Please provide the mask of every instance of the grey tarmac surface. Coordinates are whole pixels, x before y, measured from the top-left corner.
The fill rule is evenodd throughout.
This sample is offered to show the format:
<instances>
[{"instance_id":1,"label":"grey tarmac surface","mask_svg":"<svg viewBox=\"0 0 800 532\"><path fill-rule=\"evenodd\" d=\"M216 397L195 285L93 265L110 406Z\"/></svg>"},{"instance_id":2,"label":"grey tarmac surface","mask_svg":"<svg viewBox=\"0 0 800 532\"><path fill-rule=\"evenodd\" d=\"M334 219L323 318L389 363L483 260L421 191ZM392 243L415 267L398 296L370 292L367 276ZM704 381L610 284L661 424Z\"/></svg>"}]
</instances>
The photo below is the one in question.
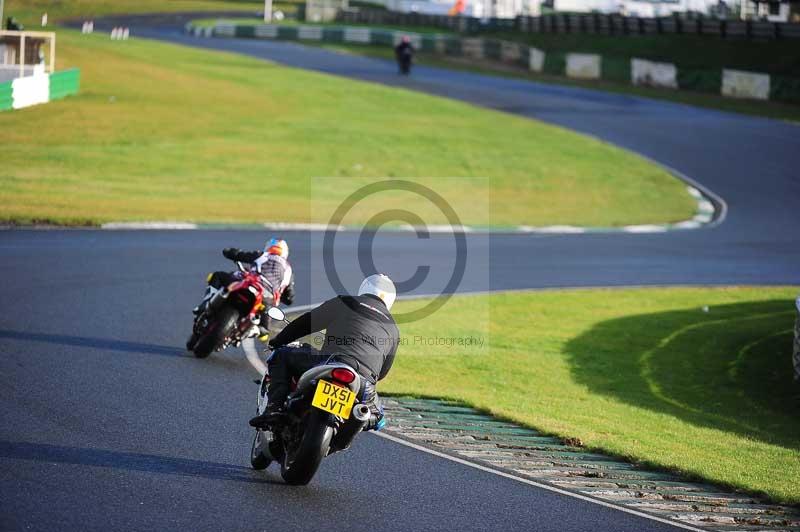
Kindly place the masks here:
<instances>
[{"instance_id":1,"label":"grey tarmac surface","mask_svg":"<svg viewBox=\"0 0 800 532\"><path fill-rule=\"evenodd\" d=\"M251 367L236 349L199 362L181 350L190 325L189 308L197 302L206 272L229 266L218 251L231 244L244 248L260 246L264 235L253 231L137 231L51 230L0 232L0 273L4 279L0 302L0 524L1 530L324 530L667 530L666 525L540 490L414 451L371 435L361 436L352 450L328 459L310 487L284 487L275 471L255 472L247 467L251 433L245 422L254 410L256 393ZM192 40L167 27L149 30L133 26L134 35L148 35L188 44L219 47L307 67L467 99L572 127L640 152L687 173L722 196L730 207L727 221L713 228L664 234L522 235L470 236L468 250L478 267L468 269L459 291L589 285L800 283L799 192L796 163L800 147L797 126L633 98L418 67L410 80L398 80L391 64L284 43ZM376 262L402 279L423 262L432 265L432 275L416 292L433 292L452 271L452 237L437 234L426 240L397 233L376 238ZM298 276L298 304L318 301L332 294L317 254L319 234L288 232ZM343 260L357 248L357 234L337 235L337 264L345 286L354 286L361 276L356 265Z\"/></svg>"}]
</instances>

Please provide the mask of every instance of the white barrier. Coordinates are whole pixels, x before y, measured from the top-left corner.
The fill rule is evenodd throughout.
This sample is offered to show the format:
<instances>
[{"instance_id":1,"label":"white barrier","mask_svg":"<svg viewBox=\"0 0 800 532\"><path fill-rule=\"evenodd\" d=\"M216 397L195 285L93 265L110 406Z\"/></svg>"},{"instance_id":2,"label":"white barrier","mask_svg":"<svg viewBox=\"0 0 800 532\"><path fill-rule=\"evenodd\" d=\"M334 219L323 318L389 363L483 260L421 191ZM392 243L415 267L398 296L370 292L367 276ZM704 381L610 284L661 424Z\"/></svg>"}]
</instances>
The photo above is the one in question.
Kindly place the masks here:
<instances>
[{"instance_id":1,"label":"white barrier","mask_svg":"<svg viewBox=\"0 0 800 532\"><path fill-rule=\"evenodd\" d=\"M369 28L346 27L344 31L344 41L354 43L368 44L371 39L371 32Z\"/></svg>"},{"instance_id":2,"label":"white barrier","mask_svg":"<svg viewBox=\"0 0 800 532\"><path fill-rule=\"evenodd\" d=\"M633 85L639 85L677 89L678 88L677 77L677 69L674 64L657 62L635 58L631 58L631 81Z\"/></svg>"},{"instance_id":3,"label":"white barrier","mask_svg":"<svg viewBox=\"0 0 800 532\"><path fill-rule=\"evenodd\" d=\"M278 26L274 25L258 25L254 27L254 36L257 38L263 38L274 39L278 37Z\"/></svg>"},{"instance_id":4,"label":"white barrier","mask_svg":"<svg viewBox=\"0 0 800 532\"><path fill-rule=\"evenodd\" d=\"M476 59L484 59L483 44L483 40L478 38L465 38L461 40L462 54L465 56Z\"/></svg>"},{"instance_id":5,"label":"white barrier","mask_svg":"<svg viewBox=\"0 0 800 532\"><path fill-rule=\"evenodd\" d=\"M596 54L568 53L566 57L566 76L579 79L599 79L601 71L601 56Z\"/></svg>"},{"instance_id":6,"label":"white barrier","mask_svg":"<svg viewBox=\"0 0 800 532\"><path fill-rule=\"evenodd\" d=\"M501 60L505 62L516 62L520 59L521 55L521 46L517 43L509 42L505 41L501 41Z\"/></svg>"},{"instance_id":7,"label":"white barrier","mask_svg":"<svg viewBox=\"0 0 800 532\"><path fill-rule=\"evenodd\" d=\"M49 76L41 71L33 75L19 78L12 81L12 108L17 109L47 102L49 101Z\"/></svg>"},{"instance_id":8,"label":"white barrier","mask_svg":"<svg viewBox=\"0 0 800 532\"><path fill-rule=\"evenodd\" d=\"M723 69L721 93L724 96L740 98L747 98L765 100L769 100L770 86L770 76L766 74L743 71L728 69Z\"/></svg>"},{"instance_id":9,"label":"white barrier","mask_svg":"<svg viewBox=\"0 0 800 532\"><path fill-rule=\"evenodd\" d=\"M126 40L130 37L130 32L129 28L125 27L116 27L111 30L110 37L113 40Z\"/></svg>"},{"instance_id":10,"label":"white barrier","mask_svg":"<svg viewBox=\"0 0 800 532\"><path fill-rule=\"evenodd\" d=\"M235 37L235 25L230 23L217 23L214 29L215 36L228 37Z\"/></svg>"},{"instance_id":11,"label":"white barrier","mask_svg":"<svg viewBox=\"0 0 800 532\"><path fill-rule=\"evenodd\" d=\"M542 72L543 70L545 58L545 54L543 51L533 47L529 48L529 70L536 72Z\"/></svg>"},{"instance_id":12,"label":"white barrier","mask_svg":"<svg viewBox=\"0 0 800 532\"><path fill-rule=\"evenodd\" d=\"M298 39L303 40L322 40L323 32L323 28L320 26L299 26L298 29Z\"/></svg>"}]
</instances>

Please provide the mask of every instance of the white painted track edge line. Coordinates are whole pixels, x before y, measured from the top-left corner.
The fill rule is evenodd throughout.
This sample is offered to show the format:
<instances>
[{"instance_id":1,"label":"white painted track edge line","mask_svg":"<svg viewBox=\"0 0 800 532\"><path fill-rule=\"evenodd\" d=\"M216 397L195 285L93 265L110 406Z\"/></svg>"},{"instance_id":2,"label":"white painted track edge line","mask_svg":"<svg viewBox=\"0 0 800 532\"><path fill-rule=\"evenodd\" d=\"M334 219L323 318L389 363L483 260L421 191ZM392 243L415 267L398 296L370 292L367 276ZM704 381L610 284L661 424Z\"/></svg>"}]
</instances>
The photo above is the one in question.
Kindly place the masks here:
<instances>
[{"instance_id":1,"label":"white painted track edge line","mask_svg":"<svg viewBox=\"0 0 800 532\"><path fill-rule=\"evenodd\" d=\"M710 201L714 209L711 215L711 220L707 222L703 222L703 228L712 228L724 222L727 216L728 206L725 200L719 195L706 186L671 166L656 160L639 152L627 150L655 165L662 167L679 179L693 187L701 193L704 198ZM595 137L602 142L609 142L598 137Z\"/></svg>"},{"instance_id":2,"label":"white painted track edge line","mask_svg":"<svg viewBox=\"0 0 800 532\"><path fill-rule=\"evenodd\" d=\"M251 338L247 338L242 341L242 347L245 352L246 358L257 372L262 376L267 373L267 367L261 360L258 354L258 350L255 345L255 341Z\"/></svg>"},{"instance_id":3,"label":"white painted track edge line","mask_svg":"<svg viewBox=\"0 0 800 532\"><path fill-rule=\"evenodd\" d=\"M472 468L553 492L626 513L676 527L697 532L707 532L707 529L698 528L676 521L656 516L630 508L601 500L522 477L517 476L507 472L495 469L422 446L383 432L370 432L371 434L408 447L420 451Z\"/></svg>"}]
</instances>

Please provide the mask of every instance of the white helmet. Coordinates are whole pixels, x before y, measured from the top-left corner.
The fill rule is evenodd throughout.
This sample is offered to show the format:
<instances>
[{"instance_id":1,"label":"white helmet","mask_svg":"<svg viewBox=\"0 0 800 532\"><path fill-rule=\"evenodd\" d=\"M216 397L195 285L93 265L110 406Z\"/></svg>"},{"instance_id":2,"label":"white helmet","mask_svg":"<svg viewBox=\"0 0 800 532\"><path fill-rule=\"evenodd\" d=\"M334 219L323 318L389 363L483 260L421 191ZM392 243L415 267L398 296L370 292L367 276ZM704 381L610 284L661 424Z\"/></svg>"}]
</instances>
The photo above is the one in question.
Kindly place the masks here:
<instances>
[{"instance_id":1,"label":"white helmet","mask_svg":"<svg viewBox=\"0 0 800 532\"><path fill-rule=\"evenodd\" d=\"M282 239L273 238L266 242L265 248L265 253L273 255L278 255L284 258L288 258L289 252L288 245L286 241Z\"/></svg>"},{"instance_id":2,"label":"white helmet","mask_svg":"<svg viewBox=\"0 0 800 532\"><path fill-rule=\"evenodd\" d=\"M396 290L394 284L390 278L383 274L375 274L365 278L359 288L358 295L371 294L381 299L389 310L390 310L396 298Z\"/></svg>"}]
</instances>

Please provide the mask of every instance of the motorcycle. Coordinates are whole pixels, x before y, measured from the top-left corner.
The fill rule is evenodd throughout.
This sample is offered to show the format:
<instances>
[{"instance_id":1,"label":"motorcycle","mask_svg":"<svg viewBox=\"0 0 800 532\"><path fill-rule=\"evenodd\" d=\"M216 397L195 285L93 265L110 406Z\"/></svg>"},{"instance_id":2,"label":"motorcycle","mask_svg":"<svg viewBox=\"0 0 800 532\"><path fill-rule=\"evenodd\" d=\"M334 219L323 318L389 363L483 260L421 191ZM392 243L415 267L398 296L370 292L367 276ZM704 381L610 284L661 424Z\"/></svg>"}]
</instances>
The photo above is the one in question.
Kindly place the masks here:
<instances>
[{"instance_id":1,"label":"motorcycle","mask_svg":"<svg viewBox=\"0 0 800 532\"><path fill-rule=\"evenodd\" d=\"M412 62L412 54L411 49L405 48L398 54L397 58L399 69L401 74L409 76Z\"/></svg>"},{"instance_id":2,"label":"motorcycle","mask_svg":"<svg viewBox=\"0 0 800 532\"><path fill-rule=\"evenodd\" d=\"M205 358L215 351L221 351L232 345L239 346L244 339L257 336L259 332L258 326L261 322L261 315L266 306L264 295L268 294L268 301L274 305L280 302L280 293L275 291L267 278L255 271L248 270L239 262L235 262L242 275L240 279L223 288L211 297L203 311L195 318L192 334L186 346L198 358Z\"/></svg>"},{"instance_id":3,"label":"motorcycle","mask_svg":"<svg viewBox=\"0 0 800 532\"><path fill-rule=\"evenodd\" d=\"M349 365L337 362L311 368L292 383L281 420L273 425L270 430L256 429L251 448L251 466L257 470L264 470L274 461L280 464L282 478L290 485L306 485L311 481L324 458L332 453L348 449L356 436L371 420L371 411L367 404L357 401L357 397L363 397L366 381ZM269 374L265 374L261 380L258 397L257 414L263 414L267 407L267 391L269 384ZM273 307L267 311L272 321L288 322L280 309Z\"/></svg>"}]
</instances>

